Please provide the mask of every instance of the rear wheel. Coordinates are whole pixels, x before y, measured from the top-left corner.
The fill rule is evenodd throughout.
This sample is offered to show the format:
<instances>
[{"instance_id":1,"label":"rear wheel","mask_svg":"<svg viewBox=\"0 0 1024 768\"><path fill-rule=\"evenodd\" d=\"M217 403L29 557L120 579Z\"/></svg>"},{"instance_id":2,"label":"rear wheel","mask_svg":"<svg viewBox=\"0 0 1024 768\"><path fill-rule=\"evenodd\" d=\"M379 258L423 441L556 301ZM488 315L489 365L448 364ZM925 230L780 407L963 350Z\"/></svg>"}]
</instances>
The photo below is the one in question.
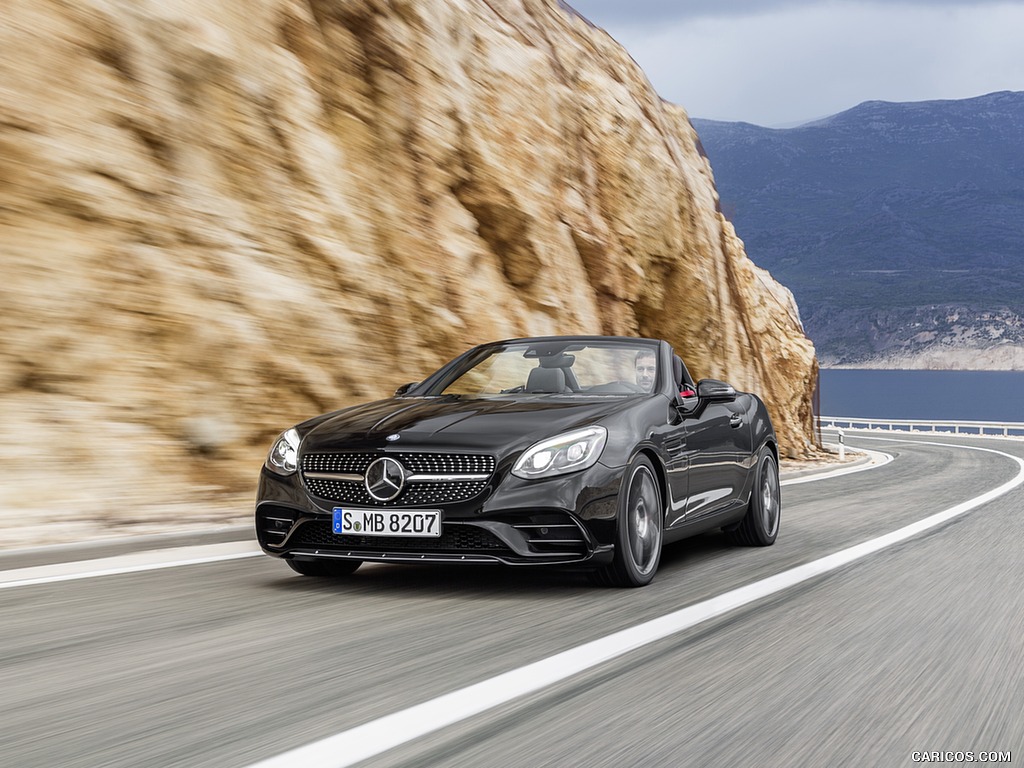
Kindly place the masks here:
<instances>
[{"instance_id":1,"label":"rear wheel","mask_svg":"<svg viewBox=\"0 0 1024 768\"><path fill-rule=\"evenodd\" d=\"M319 577L339 577L348 575L356 571L363 561L342 559L320 560L297 559L293 558L286 561L294 571L304 576Z\"/></svg>"},{"instance_id":2,"label":"rear wheel","mask_svg":"<svg viewBox=\"0 0 1024 768\"><path fill-rule=\"evenodd\" d=\"M778 467L771 449L766 446L761 449L758 459L754 485L746 514L736 528L726 531L732 543L747 546L768 546L775 542L780 525L781 503Z\"/></svg>"},{"instance_id":3,"label":"rear wheel","mask_svg":"<svg viewBox=\"0 0 1024 768\"><path fill-rule=\"evenodd\" d=\"M660 492L652 463L644 456L640 455L634 458L627 469L624 482L619 494L614 558L611 564L593 573L593 580L599 584L618 587L640 587L650 583L654 577L660 562L662 543L663 511Z\"/></svg>"}]
</instances>

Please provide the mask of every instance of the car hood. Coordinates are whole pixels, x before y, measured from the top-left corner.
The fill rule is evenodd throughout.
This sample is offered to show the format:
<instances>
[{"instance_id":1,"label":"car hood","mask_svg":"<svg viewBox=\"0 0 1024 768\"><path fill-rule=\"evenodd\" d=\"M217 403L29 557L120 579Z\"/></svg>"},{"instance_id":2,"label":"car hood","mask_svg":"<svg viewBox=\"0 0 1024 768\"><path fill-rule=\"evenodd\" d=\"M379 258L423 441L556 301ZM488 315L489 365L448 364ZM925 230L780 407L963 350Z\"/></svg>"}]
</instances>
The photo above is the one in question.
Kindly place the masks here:
<instances>
[{"instance_id":1,"label":"car hood","mask_svg":"<svg viewBox=\"0 0 1024 768\"><path fill-rule=\"evenodd\" d=\"M579 399L561 396L544 396L512 398L470 398L443 396L436 398L397 398L365 404L334 413L322 419L303 437L302 452L379 449L385 447L395 450L437 449L476 450L501 454L513 450L521 450L534 441L595 422L603 417L630 407L642 400L634 398L596 399Z\"/></svg>"}]
</instances>

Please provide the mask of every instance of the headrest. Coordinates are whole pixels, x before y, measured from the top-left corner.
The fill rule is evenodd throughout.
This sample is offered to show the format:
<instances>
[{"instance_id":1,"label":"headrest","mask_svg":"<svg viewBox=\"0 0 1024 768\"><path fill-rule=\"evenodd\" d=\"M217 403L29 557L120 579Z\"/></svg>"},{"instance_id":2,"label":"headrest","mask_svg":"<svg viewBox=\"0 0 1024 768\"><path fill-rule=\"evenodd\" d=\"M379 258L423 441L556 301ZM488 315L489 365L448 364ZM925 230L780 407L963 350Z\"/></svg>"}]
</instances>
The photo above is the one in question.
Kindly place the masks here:
<instances>
[{"instance_id":1,"label":"headrest","mask_svg":"<svg viewBox=\"0 0 1024 768\"><path fill-rule=\"evenodd\" d=\"M571 367L575 361L575 356L563 353L539 358L539 366L546 369L555 368L560 368L562 369Z\"/></svg>"},{"instance_id":2,"label":"headrest","mask_svg":"<svg viewBox=\"0 0 1024 768\"><path fill-rule=\"evenodd\" d=\"M531 370L527 379L526 391L530 393L563 393L566 388L564 372L559 368L545 368L539 367Z\"/></svg>"}]
</instances>

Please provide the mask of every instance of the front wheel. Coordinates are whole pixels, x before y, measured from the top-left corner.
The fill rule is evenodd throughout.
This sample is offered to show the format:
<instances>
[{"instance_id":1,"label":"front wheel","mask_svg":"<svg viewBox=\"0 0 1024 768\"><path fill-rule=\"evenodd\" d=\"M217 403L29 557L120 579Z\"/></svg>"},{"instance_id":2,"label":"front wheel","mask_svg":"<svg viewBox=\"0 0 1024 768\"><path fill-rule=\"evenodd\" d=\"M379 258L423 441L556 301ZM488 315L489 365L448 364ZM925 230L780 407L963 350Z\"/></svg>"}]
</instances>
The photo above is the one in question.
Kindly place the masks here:
<instances>
[{"instance_id":1,"label":"front wheel","mask_svg":"<svg viewBox=\"0 0 1024 768\"><path fill-rule=\"evenodd\" d=\"M746 514L735 529L725 531L733 543L746 546L767 546L773 544L777 537L780 524L781 502L778 467L771 449L766 446L759 453L754 485Z\"/></svg>"},{"instance_id":2,"label":"front wheel","mask_svg":"<svg viewBox=\"0 0 1024 768\"><path fill-rule=\"evenodd\" d=\"M599 584L618 587L638 587L647 585L653 580L660 561L662 542L663 514L661 495L652 464L645 456L639 455L628 466L619 496L614 557L612 564L594 572L594 580Z\"/></svg>"},{"instance_id":3,"label":"front wheel","mask_svg":"<svg viewBox=\"0 0 1024 768\"><path fill-rule=\"evenodd\" d=\"M339 577L348 575L356 571L363 561L342 559L318 560L298 559L293 558L286 561L294 571L304 576L317 577Z\"/></svg>"}]
</instances>

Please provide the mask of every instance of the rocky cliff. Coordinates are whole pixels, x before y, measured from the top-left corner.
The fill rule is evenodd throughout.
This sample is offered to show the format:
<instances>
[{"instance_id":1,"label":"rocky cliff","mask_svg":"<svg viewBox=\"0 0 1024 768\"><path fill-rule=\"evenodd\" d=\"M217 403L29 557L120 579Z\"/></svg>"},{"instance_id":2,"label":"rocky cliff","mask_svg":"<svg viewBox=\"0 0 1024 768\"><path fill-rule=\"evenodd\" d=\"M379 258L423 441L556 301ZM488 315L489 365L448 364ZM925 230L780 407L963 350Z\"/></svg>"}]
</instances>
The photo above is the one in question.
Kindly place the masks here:
<instances>
[{"instance_id":1,"label":"rocky cliff","mask_svg":"<svg viewBox=\"0 0 1024 768\"><path fill-rule=\"evenodd\" d=\"M245 519L260 464L275 433L295 421L358 400L381 397L479 341L529 334L595 332L666 337L684 353L694 375L724 378L765 397L789 456L808 451L816 363L789 292L745 257L742 244L720 213L710 168L683 109L662 102L625 50L562 4L544 0L10 0L0 10L0 452L7 473L0 494L5 546L28 539L30 526L45 525L47 541L94 536L162 521Z\"/></svg>"},{"instance_id":2,"label":"rocky cliff","mask_svg":"<svg viewBox=\"0 0 1024 768\"><path fill-rule=\"evenodd\" d=\"M912 307L893 307L885 309L821 307L808 319L808 326L816 329L819 349L823 347L829 350L818 357L823 367L879 369L996 370L1024 370L1024 316L1010 308L956 305L931 305Z\"/></svg>"}]
</instances>

